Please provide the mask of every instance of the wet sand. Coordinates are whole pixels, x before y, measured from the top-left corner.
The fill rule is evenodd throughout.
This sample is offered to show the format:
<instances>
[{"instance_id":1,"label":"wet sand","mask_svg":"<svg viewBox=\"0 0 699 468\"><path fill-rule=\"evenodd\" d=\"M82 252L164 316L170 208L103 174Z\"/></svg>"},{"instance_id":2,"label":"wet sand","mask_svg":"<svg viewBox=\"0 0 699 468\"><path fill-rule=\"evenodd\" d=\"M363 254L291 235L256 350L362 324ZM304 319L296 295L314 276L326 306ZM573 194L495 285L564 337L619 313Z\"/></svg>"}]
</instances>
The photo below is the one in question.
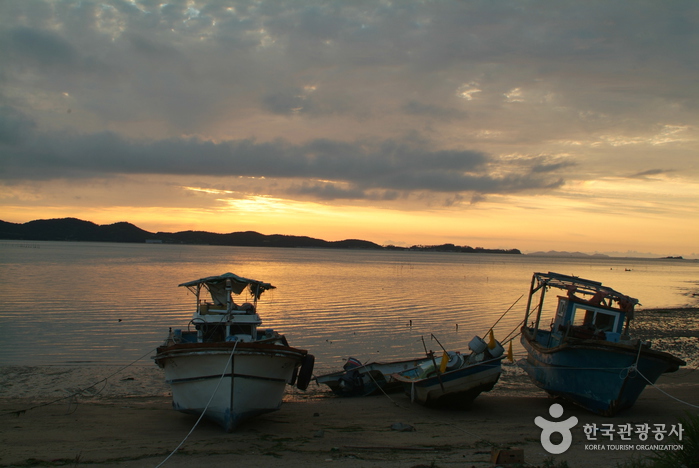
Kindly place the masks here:
<instances>
[{"instance_id":1,"label":"wet sand","mask_svg":"<svg viewBox=\"0 0 699 468\"><path fill-rule=\"evenodd\" d=\"M429 409L413 403L403 394L349 399L334 398L326 389L312 385L307 392L291 391L279 411L252 420L232 434L223 433L219 427L203 420L179 449L163 466L253 467L264 466L304 467L319 465L346 467L407 467L424 466L447 467L491 467L491 449L523 449L525 463L538 467L547 459L567 462L570 467L615 466L640 452L619 450L589 450L591 444L642 444L635 434L629 442L600 438L589 442L583 431L584 424L666 424L668 429L689 411L696 415L699 411L676 399L699 407L699 374L696 370L696 336L680 340L681 348L692 356L676 353L691 364L675 373L663 375L655 387L648 386L634 407L612 418L599 417L562 401L565 417L576 416L579 422L573 430L573 446L563 454L551 457L540 445L541 430L533 423L537 416L549 418L548 407L555 401L532 385L514 364L508 366L495 389L478 397L469 410L457 411ZM159 370L153 366L132 367L112 376L119 368L103 368L47 366L43 367L3 367L0 382L0 466L111 466L156 467L183 441L196 422L195 417L174 412ZM687 311L661 315L663 324L673 317L681 321L698 313L694 308L690 315ZM401 432L391 429L393 422L413 426L415 431ZM109 376L107 380L85 390L85 382L94 382ZM65 399L65 395L74 393L77 388L83 389L78 397ZM674 338L659 345L675 346ZM648 312L651 320L659 315Z\"/></svg>"}]
</instances>

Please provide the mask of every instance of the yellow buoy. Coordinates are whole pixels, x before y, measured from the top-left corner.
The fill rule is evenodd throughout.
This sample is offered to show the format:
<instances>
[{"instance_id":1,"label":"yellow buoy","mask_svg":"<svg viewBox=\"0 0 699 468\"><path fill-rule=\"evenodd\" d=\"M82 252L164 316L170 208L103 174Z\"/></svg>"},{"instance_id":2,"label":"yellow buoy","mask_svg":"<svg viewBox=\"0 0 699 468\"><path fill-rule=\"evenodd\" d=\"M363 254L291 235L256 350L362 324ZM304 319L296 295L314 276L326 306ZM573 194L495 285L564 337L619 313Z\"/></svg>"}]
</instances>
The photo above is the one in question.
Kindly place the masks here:
<instances>
[{"instance_id":1,"label":"yellow buoy","mask_svg":"<svg viewBox=\"0 0 699 468\"><path fill-rule=\"evenodd\" d=\"M513 354L512 345L512 341L510 341L508 350L507 357L510 362L513 362Z\"/></svg>"},{"instance_id":2,"label":"yellow buoy","mask_svg":"<svg viewBox=\"0 0 699 468\"><path fill-rule=\"evenodd\" d=\"M440 364L440 368L439 369L440 373L444 373L446 369L449 360L449 356L445 350L443 354Z\"/></svg>"},{"instance_id":3,"label":"yellow buoy","mask_svg":"<svg viewBox=\"0 0 699 468\"><path fill-rule=\"evenodd\" d=\"M494 349L496 346L496 342L494 336L493 330L491 328L490 333L489 341L488 345L489 349Z\"/></svg>"}]
</instances>

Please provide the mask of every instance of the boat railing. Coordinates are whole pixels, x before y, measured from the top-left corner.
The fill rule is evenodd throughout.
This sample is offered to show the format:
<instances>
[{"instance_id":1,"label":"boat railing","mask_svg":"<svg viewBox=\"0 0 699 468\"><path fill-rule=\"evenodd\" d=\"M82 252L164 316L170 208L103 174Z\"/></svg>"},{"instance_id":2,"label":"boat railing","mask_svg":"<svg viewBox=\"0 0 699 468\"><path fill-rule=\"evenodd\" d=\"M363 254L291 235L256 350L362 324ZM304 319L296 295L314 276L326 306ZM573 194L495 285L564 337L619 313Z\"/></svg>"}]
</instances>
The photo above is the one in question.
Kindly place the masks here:
<instances>
[{"instance_id":1,"label":"boat railing","mask_svg":"<svg viewBox=\"0 0 699 468\"><path fill-rule=\"evenodd\" d=\"M206 302L202 302L199 306L199 315L218 314L225 314L229 313L227 304L215 304ZM255 309L254 305L250 303L246 303L239 305L233 303L230 313L239 315L250 314L255 314Z\"/></svg>"}]
</instances>

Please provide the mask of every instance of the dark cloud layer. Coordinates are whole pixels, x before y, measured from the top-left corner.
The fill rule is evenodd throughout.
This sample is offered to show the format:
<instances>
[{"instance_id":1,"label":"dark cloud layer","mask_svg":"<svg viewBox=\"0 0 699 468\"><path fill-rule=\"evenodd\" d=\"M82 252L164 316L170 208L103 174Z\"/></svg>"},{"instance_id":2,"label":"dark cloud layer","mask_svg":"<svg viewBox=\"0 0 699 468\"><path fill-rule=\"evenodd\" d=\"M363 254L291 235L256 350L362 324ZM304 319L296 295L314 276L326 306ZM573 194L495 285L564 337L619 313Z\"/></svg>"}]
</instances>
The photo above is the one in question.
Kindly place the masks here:
<instances>
[{"instance_id":1,"label":"dark cloud layer","mask_svg":"<svg viewBox=\"0 0 699 468\"><path fill-rule=\"evenodd\" d=\"M476 201L484 194L550 190L561 187L574 165L576 179L595 178L602 160L607 174L627 174L633 155L624 145L664 125L686 126L695 119L699 103L696 87L699 5L693 1L650 2L506 1L374 2L322 1L64 1L35 0L0 4L0 46L4 60L0 76L0 178L10 181L137 174L240 176L293 179L288 193L321 199L393 199L410 192L461 193ZM667 165L688 166L687 153L664 154ZM645 161L634 178L663 172ZM604 155L597 148L612 141Z\"/></svg>"},{"instance_id":2,"label":"dark cloud layer","mask_svg":"<svg viewBox=\"0 0 699 468\"><path fill-rule=\"evenodd\" d=\"M323 199L393 199L397 191L505 193L557 187L561 184L561 179L542 176L541 164L535 160L531 167L512 167L518 174L496 177L491 174L494 166L506 168L504 164L481 152L465 150L436 150L419 142L377 141L340 142L320 138L297 146L284 141L260 142L250 139L215 143L194 138L153 141L131 141L109 131L83 136L51 134L30 134L26 131L17 131L23 122L30 128L34 124L18 115L14 120L7 118L0 121L5 123L5 128L0 128L0 135L28 134L20 141L10 139L3 147L2 177L7 180L42 180L54 178L68 178L107 177L122 174L154 174L277 178L303 180L322 180L326 182L303 182L291 188L291 193L310 195Z\"/></svg>"}]
</instances>

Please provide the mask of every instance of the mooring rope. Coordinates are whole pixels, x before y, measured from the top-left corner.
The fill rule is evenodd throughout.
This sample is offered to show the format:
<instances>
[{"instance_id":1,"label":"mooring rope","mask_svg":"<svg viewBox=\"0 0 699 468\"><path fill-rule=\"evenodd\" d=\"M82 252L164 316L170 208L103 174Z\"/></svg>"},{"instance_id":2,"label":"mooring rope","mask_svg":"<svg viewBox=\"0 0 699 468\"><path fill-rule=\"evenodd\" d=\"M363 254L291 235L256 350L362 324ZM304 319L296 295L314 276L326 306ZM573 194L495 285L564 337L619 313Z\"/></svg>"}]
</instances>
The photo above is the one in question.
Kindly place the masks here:
<instances>
[{"instance_id":1,"label":"mooring rope","mask_svg":"<svg viewBox=\"0 0 699 468\"><path fill-rule=\"evenodd\" d=\"M495 327L507 314L517 303L523 296L522 294L518 299L514 301L514 302L498 319L489 329L486 333L486 335L492 331Z\"/></svg>"},{"instance_id":2,"label":"mooring rope","mask_svg":"<svg viewBox=\"0 0 699 468\"><path fill-rule=\"evenodd\" d=\"M232 360L237 347L238 341L235 341L233 349L230 354L229 358L224 368L220 378L206 406L193 426L189 432L176 448L159 464L155 468L159 468L169 460L182 446L191 435L194 431L200 422L203 418L206 412L218 390L218 389L226 374L228 367ZM231 373L231 379L235 378L232 371Z\"/></svg>"},{"instance_id":3,"label":"mooring rope","mask_svg":"<svg viewBox=\"0 0 699 468\"><path fill-rule=\"evenodd\" d=\"M505 344L509 342L514 340L515 338L521 334L521 327L524 322L524 318L523 320L519 322L517 326L511 331L506 336L501 343ZM512 334L516 332L517 332L513 337Z\"/></svg>"},{"instance_id":4,"label":"mooring rope","mask_svg":"<svg viewBox=\"0 0 699 468\"><path fill-rule=\"evenodd\" d=\"M636 368L636 372L653 387L655 388L670 398L677 401L678 402L694 408L699 408L699 406L691 404L673 396L663 390L654 383L650 381L646 376L637 369Z\"/></svg>"},{"instance_id":5,"label":"mooring rope","mask_svg":"<svg viewBox=\"0 0 699 468\"><path fill-rule=\"evenodd\" d=\"M71 399L71 406L73 401L77 402L77 397L81 395L86 391L104 382L105 385L97 394L101 393L106 387L106 382L114 376L122 372L147 356L158 348L153 348L143 355L129 364L121 368L115 372L87 387L75 390L74 392L66 396L44 403L20 410L12 411L0 414L0 416L13 415L19 416L29 411L54 404L67 399Z\"/></svg>"}]
</instances>

